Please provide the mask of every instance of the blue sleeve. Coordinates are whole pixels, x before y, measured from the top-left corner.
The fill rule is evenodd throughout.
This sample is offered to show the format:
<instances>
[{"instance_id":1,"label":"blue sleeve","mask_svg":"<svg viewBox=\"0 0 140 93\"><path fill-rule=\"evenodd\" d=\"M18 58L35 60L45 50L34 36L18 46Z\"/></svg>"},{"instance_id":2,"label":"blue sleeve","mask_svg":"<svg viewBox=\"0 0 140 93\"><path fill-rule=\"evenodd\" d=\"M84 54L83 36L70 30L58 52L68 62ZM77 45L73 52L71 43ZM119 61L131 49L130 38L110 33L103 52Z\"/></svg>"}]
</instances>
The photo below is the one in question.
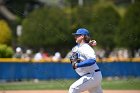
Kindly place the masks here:
<instances>
[{"instance_id":1,"label":"blue sleeve","mask_svg":"<svg viewBox=\"0 0 140 93\"><path fill-rule=\"evenodd\" d=\"M93 65L96 61L96 59L88 59L84 61L77 64L77 67L84 67Z\"/></svg>"}]
</instances>

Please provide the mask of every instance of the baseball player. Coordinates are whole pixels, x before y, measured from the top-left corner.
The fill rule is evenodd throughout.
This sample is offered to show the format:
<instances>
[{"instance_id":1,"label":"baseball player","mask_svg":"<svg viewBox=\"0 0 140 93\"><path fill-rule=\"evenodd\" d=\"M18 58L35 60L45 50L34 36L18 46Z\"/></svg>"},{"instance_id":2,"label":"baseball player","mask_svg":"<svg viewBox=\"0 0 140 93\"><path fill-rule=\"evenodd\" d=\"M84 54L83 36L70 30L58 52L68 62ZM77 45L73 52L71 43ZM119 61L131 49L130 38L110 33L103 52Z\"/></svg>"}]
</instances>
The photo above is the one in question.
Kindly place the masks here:
<instances>
[{"instance_id":1,"label":"baseball player","mask_svg":"<svg viewBox=\"0 0 140 93\"><path fill-rule=\"evenodd\" d=\"M77 44L72 50L72 54L70 58L70 59L73 69L82 77L79 79L71 85L69 89L69 93L80 93L84 91L89 91L89 93L103 93L102 90L101 86L102 76L101 72L99 68L96 63L96 56L94 51L90 45L89 44L90 39L89 32L88 30L84 28L81 28L77 30L75 34L74 32L73 34L75 37L76 42Z\"/></svg>"}]
</instances>

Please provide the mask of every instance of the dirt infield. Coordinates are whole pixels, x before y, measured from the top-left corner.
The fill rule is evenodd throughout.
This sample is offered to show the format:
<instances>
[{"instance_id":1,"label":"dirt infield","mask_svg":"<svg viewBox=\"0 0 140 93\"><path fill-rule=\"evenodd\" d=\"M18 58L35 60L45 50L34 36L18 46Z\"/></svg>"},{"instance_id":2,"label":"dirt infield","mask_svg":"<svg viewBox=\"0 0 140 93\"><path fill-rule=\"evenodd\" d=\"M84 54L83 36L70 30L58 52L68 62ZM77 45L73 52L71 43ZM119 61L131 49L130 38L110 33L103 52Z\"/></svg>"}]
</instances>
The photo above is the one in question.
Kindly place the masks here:
<instances>
[{"instance_id":1,"label":"dirt infield","mask_svg":"<svg viewBox=\"0 0 140 93\"><path fill-rule=\"evenodd\" d=\"M4 91L0 91L0 93L68 93L68 91L64 90L12 90L6 91L2 90ZM104 90L104 92L102 93L140 93L140 90ZM85 93L89 93L87 92L82 92Z\"/></svg>"}]
</instances>

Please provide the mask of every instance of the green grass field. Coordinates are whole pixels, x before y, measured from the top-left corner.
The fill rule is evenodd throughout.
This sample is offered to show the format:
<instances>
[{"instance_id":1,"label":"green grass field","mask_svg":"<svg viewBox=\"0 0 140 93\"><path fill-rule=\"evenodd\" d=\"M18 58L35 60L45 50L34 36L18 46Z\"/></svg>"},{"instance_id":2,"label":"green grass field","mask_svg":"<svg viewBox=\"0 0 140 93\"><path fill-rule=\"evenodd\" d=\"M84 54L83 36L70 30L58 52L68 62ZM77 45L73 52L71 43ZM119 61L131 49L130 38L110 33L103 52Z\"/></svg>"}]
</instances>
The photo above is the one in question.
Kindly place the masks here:
<instances>
[{"instance_id":1,"label":"green grass field","mask_svg":"<svg viewBox=\"0 0 140 93\"><path fill-rule=\"evenodd\" d=\"M75 80L49 80L45 81L41 81L37 82L31 81L13 82L5 83L0 83L0 90L41 90L39 89L44 90L53 90L58 89L67 90L69 87ZM108 80L104 79L102 83L103 90L104 89L110 89L125 90L140 90L140 79L136 79L132 78L134 79L130 78L132 79L126 79L112 80Z\"/></svg>"}]
</instances>

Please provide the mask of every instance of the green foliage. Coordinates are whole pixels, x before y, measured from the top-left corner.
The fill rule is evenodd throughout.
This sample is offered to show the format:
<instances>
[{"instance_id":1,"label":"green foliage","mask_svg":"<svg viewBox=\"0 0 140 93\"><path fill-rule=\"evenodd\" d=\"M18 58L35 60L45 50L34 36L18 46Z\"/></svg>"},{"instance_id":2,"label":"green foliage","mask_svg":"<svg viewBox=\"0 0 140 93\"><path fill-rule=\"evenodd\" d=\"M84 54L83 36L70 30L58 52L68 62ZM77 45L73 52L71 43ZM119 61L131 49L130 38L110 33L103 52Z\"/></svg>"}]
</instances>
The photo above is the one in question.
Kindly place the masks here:
<instances>
[{"instance_id":1,"label":"green foliage","mask_svg":"<svg viewBox=\"0 0 140 93\"><path fill-rule=\"evenodd\" d=\"M43 7L45 8L38 9L34 11L24 20L22 24L23 26L23 33L20 39L20 42L24 45L35 48L43 47L48 48L55 48L59 49L59 47L63 47L68 45L70 40L69 36L71 35L70 28L70 23L69 18L68 18L66 13L61 9L56 7Z\"/></svg>"},{"instance_id":2,"label":"green foliage","mask_svg":"<svg viewBox=\"0 0 140 93\"><path fill-rule=\"evenodd\" d=\"M100 47L106 49L111 50L117 46L115 45L121 45L119 46L127 47L131 46L134 41L135 45L134 43L132 47L134 48L138 48L139 44L139 26L139 20L137 16L139 16L139 5L138 3L129 8L128 11L120 10L118 14L118 12L112 3L108 2L109 3L104 4L105 2L103 3L99 3L93 6L75 6L71 8L68 9L68 7L64 9L56 7L46 7L39 9L37 9L29 14L24 20L22 23L23 27L23 33L19 40L22 45L34 48L40 48L40 47L56 49L60 51L66 49L71 48L74 44L74 40L71 34L71 33L76 31L78 28L83 27L87 28L91 33L91 37L96 40L97 40L99 48ZM120 13L122 17L124 17L122 21L120 26L118 26L120 22L121 16L120 18ZM123 41L127 41L129 43L124 43ZM69 3L72 0L68 0ZM122 14L127 13L124 15ZM72 1L75 2L77 1ZM116 32L117 29L117 34Z\"/></svg>"},{"instance_id":3,"label":"green foliage","mask_svg":"<svg viewBox=\"0 0 140 93\"><path fill-rule=\"evenodd\" d=\"M140 17L139 19L140 13L139 11L140 7L140 3L136 3L134 4L127 9L129 10L127 10L125 15L120 24L120 26L118 30L117 31L116 43L120 46L122 47L126 47L132 49L138 49L140 45L140 30L139 32L140 28Z\"/></svg>"},{"instance_id":4,"label":"green foliage","mask_svg":"<svg viewBox=\"0 0 140 93\"><path fill-rule=\"evenodd\" d=\"M9 44L11 41L12 37L11 30L7 23L3 20L0 20L0 44Z\"/></svg>"},{"instance_id":5,"label":"green foliage","mask_svg":"<svg viewBox=\"0 0 140 93\"><path fill-rule=\"evenodd\" d=\"M93 37L97 40L99 46L100 46L105 49L111 49L115 47L114 37L116 29L118 26L120 20L120 16L117 11L112 7L114 6L109 5L111 6L101 7L100 7L96 10L95 15L93 19L93 24L92 24L94 27Z\"/></svg>"},{"instance_id":6,"label":"green foliage","mask_svg":"<svg viewBox=\"0 0 140 93\"><path fill-rule=\"evenodd\" d=\"M0 44L0 58L11 58L14 52L12 48L6 45L2 44Z\"/></svg>"},{"instance_id":7,"label":"green foliage","mask_svg":"<svg viewBox=\"0 0 140 93\"><path fill-rule=\"evenodd\" d=\"M72 25L72 29L74 32L79 28L83 27L89 29L87 30L91 30L93 28L92 24L92 20L94 15L93 14L92 8L90 7L76 7L78 8L73 8L72 11L71 16L72 14L71 21Z\"/></svg>"}]
</instances>

